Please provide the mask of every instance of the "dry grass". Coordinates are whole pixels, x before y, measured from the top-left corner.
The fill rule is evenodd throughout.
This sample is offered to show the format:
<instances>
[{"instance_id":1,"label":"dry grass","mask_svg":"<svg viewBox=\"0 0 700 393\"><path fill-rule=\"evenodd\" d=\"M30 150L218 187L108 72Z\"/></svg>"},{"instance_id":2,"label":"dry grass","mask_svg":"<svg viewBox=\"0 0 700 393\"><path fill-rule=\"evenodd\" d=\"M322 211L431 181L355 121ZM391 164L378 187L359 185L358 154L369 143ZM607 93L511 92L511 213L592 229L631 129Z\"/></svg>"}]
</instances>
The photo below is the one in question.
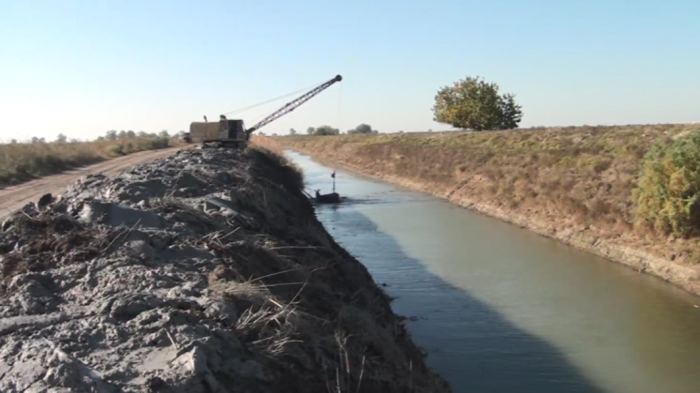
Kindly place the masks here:
<instances>
[{"instance_id":1,"label":"dry grass","mask_svg":"<svg viewBox=\"0 0 700 393\"><path fill-rule=\"evenodd\" d=\"M698 125L652 125L646 126L550 128L514 131L401 134L324 138L302 137L277 139L290 146L298 146L315 151L354 152L356 162L367 160L381 163L390 174L430 183L469 186L469 195L495 197L511 207L526 206L553 209L576 217L581 223L634 223L630 192L635 187L644 154L654 142L669 143L679 134L695 129Z\"/></svg>"},{"instance_id":2,"label":"dry grass","mask_svg":"<svg viewBox=\"0 0 700 393\"><path fill-rule=\"evenodd\" d=\"M101 250L105 248L114 234L102 228L96 230L65 216L32 217L19 214L13 220L13 231L0 240L0 280L4 282L19 274L36 271L43 271L62 265L87 261L101 254ZM22 244L16 251L10 248L17 244ZM58 232L62 236L55 236Z\"/></svg>"},{"instance_id":3,"label":"dry grass","mask_svg":"<svg viewBox=\"0 0 700 393\"><path fill-rule=\"evenodd\" d=\"M449 391L422 363L421 355L410 343L405 329L389 310L386 296L370 283L368 274L348 260L336 260L350 257L336 254L335 245L322 245L328 236L315 224L307 223L294 235L294 246L266 236L256 236L255 242L250 242L250 234L243 228L230 235L209 236L204 239L208 249L216 250L225 266L209 274L209 284L213 295L233 304L242 313L233 328L251 352L261 357L259 361L280 366L283 380L297 378L289 364L324 376L304 382L306 391L351 392L426 392ZM412 381L406 369L415 364L418 381ZM281 204L277 201L269 205L273 209ZM217 241L225 236L227 241ZM249 239L244 244L238 240ZM290 391L297 389L285 386Z\"/></svg>"},{"instance_id":4,"label":"dry grass","mask_svg":"<svg viewBox=\"0 0 700 393\"><path fill-rule=\"evenodd\" d=\"M696 124L677 125L592 126L557 128L537 128L512 131L391 134L360 136L274 138L274 143L338 162L366 172L408 179L446 196L470 201L494 203L506 210L548 220L556 218L559 228L593 228L603 236L616 237L635 228L639 237L649 236L645 229L636 224L633 191L637 185L646 152L655 144L664 146L700 127Z\"/></svg>"},{"instance_id":5,"label":"dry grass","mask_svg":"<svg viewBox=\"0 0 700 393\"><path fill-rule=\"evenodd\" d=\"M39 177L58 173L73 168L95 163L116 157L146 150L151 150L169 147L173 143L179 142L165 138L138 137L109 141L80 142L70 143L32 143L4 144L0 145L0 187L24 182Z\"/></svg>"}]
</instances>

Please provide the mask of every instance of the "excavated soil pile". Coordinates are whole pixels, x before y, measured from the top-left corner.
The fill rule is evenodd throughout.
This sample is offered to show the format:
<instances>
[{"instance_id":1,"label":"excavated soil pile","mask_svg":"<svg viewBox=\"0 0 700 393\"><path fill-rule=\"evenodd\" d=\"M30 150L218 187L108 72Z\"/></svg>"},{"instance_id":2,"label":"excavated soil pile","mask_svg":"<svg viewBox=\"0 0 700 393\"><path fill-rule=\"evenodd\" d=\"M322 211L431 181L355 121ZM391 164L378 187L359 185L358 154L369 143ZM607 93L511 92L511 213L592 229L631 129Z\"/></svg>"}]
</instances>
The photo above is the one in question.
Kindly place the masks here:
<instances>
[{"instance_id":1,"label":"excavated soil pile","mask_svg":"<svg viewBox=\"0 0 700 393\"><path fill-rule=\"evenodd\" d=\"M424 365L422 355L407 335L399 317L392 313L387 296L377 287L364 267L335 243L315 217L312 206L302 193L303 179L298 172L272 153L253 149L241 150L184 150L174 156L138 167L118 177L87 176L58 198L46 197L8 218L0 228L0 392L446 392L450 389Z\"/></svg>"}]
</instances>

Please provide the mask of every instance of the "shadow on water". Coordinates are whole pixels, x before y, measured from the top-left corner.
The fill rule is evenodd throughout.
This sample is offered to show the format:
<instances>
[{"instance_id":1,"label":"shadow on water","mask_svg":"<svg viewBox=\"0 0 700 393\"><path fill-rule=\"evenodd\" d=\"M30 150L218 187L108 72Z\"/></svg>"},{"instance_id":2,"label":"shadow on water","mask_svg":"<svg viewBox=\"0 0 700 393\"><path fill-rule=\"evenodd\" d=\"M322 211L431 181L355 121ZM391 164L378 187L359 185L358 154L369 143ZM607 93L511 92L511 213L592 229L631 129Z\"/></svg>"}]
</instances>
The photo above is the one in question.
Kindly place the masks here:
<instances>
[{"instance_id":1,"label":"shadow on water","mask_svg":"<svg viewBox=\"0 0 700 393\"><path fill-rule=\"evenodd\" d=\"M407 325L417 344L427 351L429 365L451 383L454 391L481 393L565 392L608 393L579 372L556 347L510 323L498 312L460 288L454 286L427 270L422 263L406 254L399 243L390 235L380 230L370 218L351 206L321 206L316 208L319 218L338 242L365 264L378 284L389 283L386 292L395 299L392 307L399 314L415 318Z\"/></svg>"}]
</instances>

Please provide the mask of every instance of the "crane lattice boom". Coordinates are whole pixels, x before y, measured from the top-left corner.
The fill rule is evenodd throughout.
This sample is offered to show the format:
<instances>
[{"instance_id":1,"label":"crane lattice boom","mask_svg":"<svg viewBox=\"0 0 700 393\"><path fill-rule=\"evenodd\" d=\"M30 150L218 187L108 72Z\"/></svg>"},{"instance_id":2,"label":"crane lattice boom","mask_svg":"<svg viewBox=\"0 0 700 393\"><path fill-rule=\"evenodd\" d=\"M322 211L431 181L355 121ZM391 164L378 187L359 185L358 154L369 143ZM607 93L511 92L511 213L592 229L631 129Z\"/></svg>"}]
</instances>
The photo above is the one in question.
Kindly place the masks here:
<instances>
[{"instance_id":1,"label":"crane lattice boom","mask_svg":"<svg viewBox=\"0 0 700 393\"><path fill-rule=\"evenodd\" d=\"M248 136L257 130L272 122L297 108L321 92L335 83L342 81L342 75L337 75L336 77L316 87L294 100L288 103L284 106L266 117L254 125L250 128L246 130Z\"/></svg>"}]
</instances>

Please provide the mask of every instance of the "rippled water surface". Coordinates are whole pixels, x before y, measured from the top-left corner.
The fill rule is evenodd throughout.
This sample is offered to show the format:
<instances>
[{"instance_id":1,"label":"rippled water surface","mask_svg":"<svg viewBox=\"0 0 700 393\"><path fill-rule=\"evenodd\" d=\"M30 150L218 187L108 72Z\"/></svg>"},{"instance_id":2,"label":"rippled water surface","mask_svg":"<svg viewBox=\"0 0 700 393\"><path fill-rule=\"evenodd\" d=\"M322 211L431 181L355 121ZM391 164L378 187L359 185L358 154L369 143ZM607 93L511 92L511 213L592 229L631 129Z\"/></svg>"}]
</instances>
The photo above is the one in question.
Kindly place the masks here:
<instances>
[{"instance_id":1,"label":"rippled water surface","mask_svg":"<svg viewBox=\"0 0 700 393\"><path fill-rule=\"evenodd\" d=\"M427 351L429 364L452 384L455 392L495 393L590 392L641 393L700 393L700 307L700 299L661 281L502 222L452 205L438 199L339 171L337 188L348 200L340 206L318 206L317 215L337 241L366 265L378 283L387 283L387 293L396 298L393 305L396 312L413 318L407 325L417 343ZM330 192L332 169L320 165L304 155L288 152L290 158L304 170L309 189Z\"/></svg>"}]
</instances>

